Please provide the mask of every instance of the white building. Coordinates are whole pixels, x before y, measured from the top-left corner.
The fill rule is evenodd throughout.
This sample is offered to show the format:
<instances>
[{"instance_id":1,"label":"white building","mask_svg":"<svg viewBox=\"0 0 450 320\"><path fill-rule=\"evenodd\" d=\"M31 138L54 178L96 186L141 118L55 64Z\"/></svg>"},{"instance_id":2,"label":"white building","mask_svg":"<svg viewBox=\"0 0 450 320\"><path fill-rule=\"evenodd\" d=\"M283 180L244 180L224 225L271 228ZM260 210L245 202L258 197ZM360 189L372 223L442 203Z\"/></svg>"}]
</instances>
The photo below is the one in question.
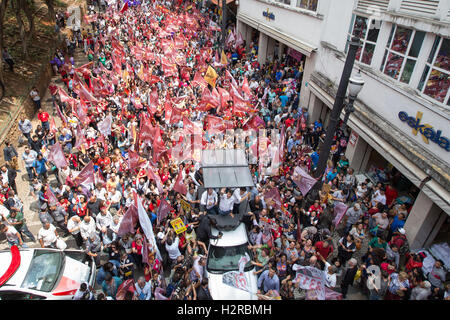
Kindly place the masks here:
<instances>
[{"instance_id":1,"label":"white building","mask_svg":"<svg viewBox=\"0 0 450 320\"><path fill-rule=\"evenodd\" d=\"M305 63L301 95L301 106L309 108L310 121L321 119L326 123L333 104L345 61L348 42L352 34L357 34L363 42L354 67L359 70L366 83L355 104L355 112L350 115L348 124L352 131L346 153L352 167L358 172L365 173L374 168L385 168L390 164L399 172L404 183L415 186L414 204L408 217L405 227L412 248L426 247L444 237L448 242L448 227L450 211L450 58L450 1L445 0L239 0L237 19L237 27L249 44L253 33L259 36L258 60L263 63L269 57L286 51L286 46L303 54ZM362 27L358 33L354 28L355 24Z\"/></svg>"}]
</instances>

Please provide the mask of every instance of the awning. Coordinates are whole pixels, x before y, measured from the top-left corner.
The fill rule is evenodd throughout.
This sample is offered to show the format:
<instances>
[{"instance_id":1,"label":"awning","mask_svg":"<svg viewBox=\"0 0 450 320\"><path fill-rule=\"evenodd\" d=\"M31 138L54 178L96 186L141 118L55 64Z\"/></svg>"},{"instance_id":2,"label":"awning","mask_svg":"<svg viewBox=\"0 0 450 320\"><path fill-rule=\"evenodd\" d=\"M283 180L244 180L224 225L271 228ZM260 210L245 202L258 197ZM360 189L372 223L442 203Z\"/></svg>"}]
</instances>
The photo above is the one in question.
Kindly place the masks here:
<instances>
[{"instance_id":1,"label":"awning","mask_svg":"<svg viewBox=\"0 0 450 320\"><path fill-rule=\"evenodd\" d=\"M367 143L393 165L407 178L416 186L419 187L423 181L428 175L414 163L402 154L399 150L395 149L392 145L375 132L366 124L355 116L354 114L350 114L348 122L348 126L357 132L359 136L363 138ZM436 180L433 179L424 184L421 190L438 206L450 216L450 193L441 186ZM307 85L313 93L323 102L329 107L333 107L334 100L331 96L311 80ZM343 111L340 117L342 120L345 116L345 111ZM354 106L357 107L357 102Z\"/></svg>"},{"instance_id":2,"label":"awning","mask_svg":"<svg viewBox=\"0 0 450 320\"><path fill-rule=\"evenodd\" d=\"M300 52L309 57L311 53L317 50L317 47L304 41L287 34L273 27L269 26L264 23L245 14L238 12L237 19L271 37L271 38L275 39L289 47L294 49Z\"/></svg>"}]
</instances>

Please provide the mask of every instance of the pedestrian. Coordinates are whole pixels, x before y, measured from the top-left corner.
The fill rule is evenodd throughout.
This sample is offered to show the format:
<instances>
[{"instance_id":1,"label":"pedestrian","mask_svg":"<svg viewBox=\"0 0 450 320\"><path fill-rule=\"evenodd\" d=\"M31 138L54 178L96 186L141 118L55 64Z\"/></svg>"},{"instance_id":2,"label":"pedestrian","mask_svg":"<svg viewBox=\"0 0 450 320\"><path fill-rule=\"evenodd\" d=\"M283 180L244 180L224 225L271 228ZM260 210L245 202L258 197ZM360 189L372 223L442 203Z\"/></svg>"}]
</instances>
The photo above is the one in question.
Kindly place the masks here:
<instances>
[{"instance_id":1,"label":"pedestrian","mask_svg":"<svg viewBox=\"0 0 450 320\"><path fill-rule=\"evenodd\" d=\"M49 118L50 117L48 113L41 108L38 109L38 114L37 116L41 123L42 128L48 133L50 131Z\"/></svg>"},{"instance_id":2,"label":"pedestrian","mask_svg":"<svg viewBox=\"0 0 450 320\"><path fill-rule=\"evenodd\" d=\"M23 242L22 238L20 234L13 226L9 226L2 223L1 225L0 223L0 231L6 235L6 238L9 245L11 248L13 245L20 246L26 248L27 248L27 245L23 243Z\"/></svg>"},{"instance_id":3,"label":"pedestrian","mask_svg":"<svg viewBox=\"0 0 450 320\"><path fill-rule=\"evenodd\" d=\"M4 155L4 159L10 167L16 171L20 170L19 169L18 162L18 154L16 150L9 140L5 140L5 146L3 150Z\"/></svg>"},{"instance_id":4,"label":"pedestrian","mask_svg":"<svg viewBox=\"0 0 450 320\"><path fill-rule=\"evenodd\" d=\"M34 160L32 168L33 168L34 175L44 184L48 183L47 182L48 176L47 171L48 173L47 166L47 159L43 157L43 155L42 154L38 154L36 159Z\"/></svg>"},{"instance_id":5,"label":"pedestrian","mask_svg":"<svg viewBox=\"0 0 450 320\"><path fill-rule=\"evenodd\" d=\"M19 129L26 138L29 144L31 141L31 136L30 134L33 128L32 125L31 121L28 119L23 115L22 115L19 120L18 125Z\"/></svg>"},{"instance_id":6,"label":"pedestrian","mask_svg":"<svg viewBox=\"0 0 450 320\"><path fill-rule=\"evenodd\" d=\"M152 297L152 291L151 282L147 282L145 278L146 277L140 276L135 284L135 295L138 300L150 300Z\"/></svg>"},{"instance_id":7,"label":"pedestrian","mask_svg":"<svg viewBox=\"0 0 450 320\"><path fill-rule=\"evenodd\" d=\"M83 239L81 235L80 228L81 220L79 216L75 215L68 219L67 226L68 231L69 231L74 238L77 246L80 248L83 244Z\"/></svg>"},{"instance_id":8,"label":"pedestrian","mask_svg":"<svg viewBox=\"0 0 450 320\"><path fill-rule=\"evenodd\" d=\"M2 184L6 184L9 185L17 194L17 188L15 179L16 179L17 174L16 170L12 169L5 165L3 165L0 167L0 171Z\"/></svg>"},{"instance_id":9,"label":"pedestrian","mask_svg":"<svg viewBox=\"0 0 450 320\"><path fill-rule=\"evenodd\" d=\"M39 110L41 107L41 98L40 98L38 89L34 86L33 85L32 89L29 94L35 106L35 110Z\"/></svg>"},{"instance_id":10,"label":"pedestrian","mask_svg":"<svg viewBox=\"0 0 450 320\"><path fill-rule=\"evenodd\" d=\"M27 146L26 146L22 155L22 159L27 172L29 181L31 182L35 177L35 173L33 165L37 159L38 154L36 151L32 150Z\"/></svg>"},{"instance_id":11,"label":"pedestrian","mask_svg":"<svg viewBox=\"0 0 450 320\"><path fill-rule=\"evenodd\" d=\"M43 221L43 225L39 231L38 234L37 239L38 239L41 246L41 248L57 248L56 243L59 237L55 227L48 221Z\"/></svg>"},{"instance_id":12,"label":"pedestrian","mask_svg":"<svg viewBox=\"0 0 450 320\"><path fill-rule=\"evenodd\" d=\"M341 283L340 287L341 287L342 298L345 299L347 295L348 289L348 287L354 283L355 276L358 270L357 260L355 258L351 258L348 262L348 265L345 270L343 274Z\"/></svg>"}]
</instances>

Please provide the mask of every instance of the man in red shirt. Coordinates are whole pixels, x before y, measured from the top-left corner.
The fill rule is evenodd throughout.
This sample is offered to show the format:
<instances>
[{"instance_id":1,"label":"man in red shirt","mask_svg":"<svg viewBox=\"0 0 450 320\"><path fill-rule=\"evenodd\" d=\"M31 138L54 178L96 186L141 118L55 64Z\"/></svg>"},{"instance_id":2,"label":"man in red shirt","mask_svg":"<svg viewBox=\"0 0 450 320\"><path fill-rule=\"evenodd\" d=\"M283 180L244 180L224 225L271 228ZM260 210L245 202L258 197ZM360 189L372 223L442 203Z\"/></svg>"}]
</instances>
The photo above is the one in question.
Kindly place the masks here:
<instances>
[{"instance_id":1,"label":"man in red shirt","mask_svg":"<svg viewBox=\"0 0 450 320\"><path fill-rule=\"evenodd\" d=\"M49 115L48 113L44 111L40 108L38 111L38 118L41 122L42 126L43 129L48 132L50 130L49 121Z\"/></svg>"},{"instance_id":2,"label":"man in red shirt","mask_svg":"<svg viewBox=\"0 0 450 320\"><path fill-rule=\"evenodd\" d=\"M55 109L56 110L57 92L58 88L54 82L51 82L49 86L49 90L51 94L52 98L53 114L54 115L56 115Z\"/></svg>"},{"instance_id":3,"label":"man in red shirt","mask_svg":"<svg viewBox=\"0 0 450 320\"><path fill-rule=\"evenodd\" d=\"M315 247L316 253L323 257L324 259L325 261L333 251L334 250L332 245L327 241L319 241L314 245Z\"/></svg>"}]
</instances>

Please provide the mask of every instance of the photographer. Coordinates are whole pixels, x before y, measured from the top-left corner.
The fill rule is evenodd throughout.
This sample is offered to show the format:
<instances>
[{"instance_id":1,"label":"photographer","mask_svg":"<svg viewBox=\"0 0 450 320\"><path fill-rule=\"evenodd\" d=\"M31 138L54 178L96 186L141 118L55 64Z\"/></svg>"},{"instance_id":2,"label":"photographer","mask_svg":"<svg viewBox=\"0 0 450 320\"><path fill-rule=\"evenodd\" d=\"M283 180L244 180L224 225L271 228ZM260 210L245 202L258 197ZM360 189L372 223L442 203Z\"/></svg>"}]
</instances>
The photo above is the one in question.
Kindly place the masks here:
<instances>
[{"instance_id":1,"label":"photographer","mask_svg":"<svg viewBox=\"0 0 450 320\"><path fill-rule=\"evenodd\" d=\"M218 236L213 236L211 232L211 226L214 227L217 225L217 220L208 216L203 216L197 229L196 232L198 240L204 243L207 248L208 248L210 239L219 239L222 237L222 233L220 231Z\"/></svg>"},{"instance_id":2,"label":"photographer","mask_svg":"<svg viewBox=\"0 0 450 320\"><path fill-rule=\"evenodd\" d=\"M165 236L162 240L162 243L165 244L165 249L167 250L170 263L170 267L172 267L177 262L177 258L181 256L181 253L179 249L179 237L175 236L175 232L173 230L169 229L168 230Z\"/></svg>"}]
</instances>

